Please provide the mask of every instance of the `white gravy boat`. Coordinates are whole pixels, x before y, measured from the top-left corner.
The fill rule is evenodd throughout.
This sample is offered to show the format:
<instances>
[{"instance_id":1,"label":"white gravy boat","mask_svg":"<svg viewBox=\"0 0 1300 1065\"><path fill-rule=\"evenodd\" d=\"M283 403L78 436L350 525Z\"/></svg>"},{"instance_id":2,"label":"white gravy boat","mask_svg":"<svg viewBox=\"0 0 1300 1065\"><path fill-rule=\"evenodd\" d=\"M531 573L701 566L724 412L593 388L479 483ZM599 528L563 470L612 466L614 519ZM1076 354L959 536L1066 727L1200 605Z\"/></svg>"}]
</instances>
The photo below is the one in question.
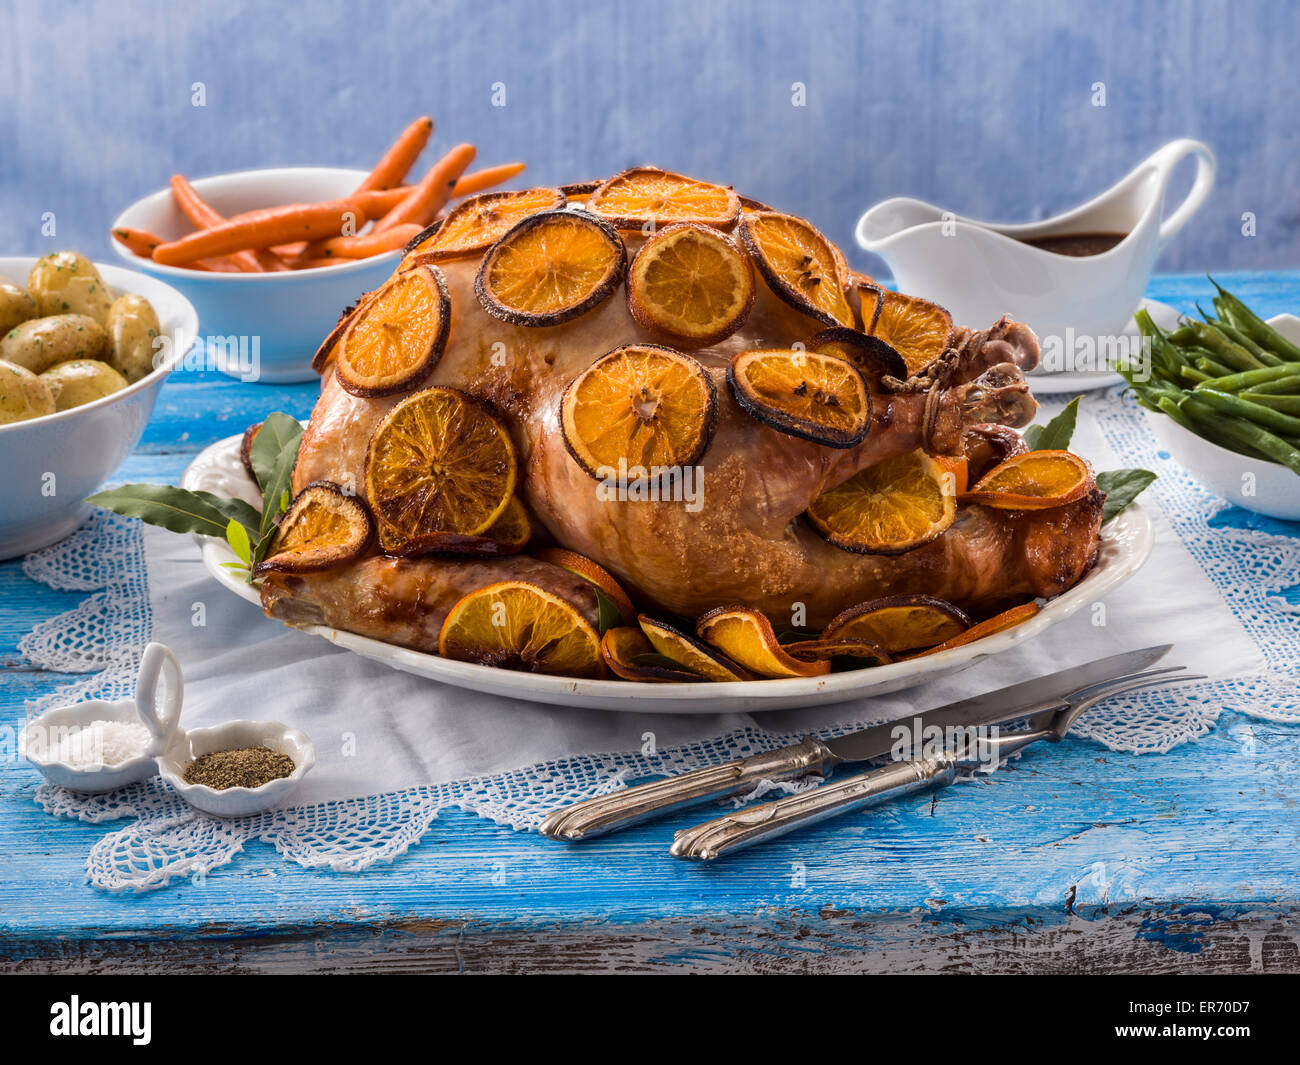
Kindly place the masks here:
<instances>
[{"instance_id":1,"label":"white gravy boat","mask_svg":"<svg viewBox=\"0 0 1300 1065\"><path fill-rule=\"evenodd\" d=\"M1143 296L1160 250L1200 207L1214 184L1215 158L1206 144L1182 138L1163 146L1107 191L1086 203L1048 220L1022 224L992 224L967 219L915 199L893 198L873 206L859 219L854 236L861 247L886 259L898 290L938 302L952 313L955 324L981 329L1006 314L1029 325L1042 337L1080 336L1107 337L1121 335ZM1027 239L1084 233L1124 233L1125 239L1103 254L1075 257L1044 250L1021 241ZM1167 185L1179 162L1195 155L1198 167L1190 193L1168 218L1161 222Z\"/></svg>"}]
</instances>

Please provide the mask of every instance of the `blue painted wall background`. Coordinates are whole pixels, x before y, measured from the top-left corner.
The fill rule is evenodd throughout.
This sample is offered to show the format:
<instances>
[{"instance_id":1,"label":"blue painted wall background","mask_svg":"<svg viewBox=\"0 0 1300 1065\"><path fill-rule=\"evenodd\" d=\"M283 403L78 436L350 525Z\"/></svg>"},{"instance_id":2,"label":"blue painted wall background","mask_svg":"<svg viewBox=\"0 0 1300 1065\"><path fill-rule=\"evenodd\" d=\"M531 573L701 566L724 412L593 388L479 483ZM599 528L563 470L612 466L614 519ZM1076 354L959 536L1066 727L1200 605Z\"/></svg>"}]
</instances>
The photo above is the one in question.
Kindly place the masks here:
<instances>
[{"instance_id":1,"label":"blue painted wall background","mask_svg":"<svg viewBox=\"0 0 1300 1065\"><path fill-rule=\"evenodd\" d=\"M1219 184L1200 216L1167 250L1161 269L1299 266L1300 192L1295 155L1300 139L1300 4L1241 0L1056 3L677 0L582 4L549 0L347 3L342 0L90 3L2 0L0 7L0 246L7 254L70 246L107 255L107 225L124 204L163 185L174 170L196 177L225 170L280 164L370 164L411 117L427 111L438 119L437 146L473 139L483 165L522 158L536 184L584 179L644 161L735 184L741 191L814 220L865 269L876 265L850 245L853 221L864 207L885 196L908 193L980 218L1040 218L1100 191L1165 140L1188 134L1208 141L1220 156ZM41 236L41 214L56 212L57 237ZM1240 234L1245 211L1257 214L1257 237ZM1106 84L1107 107L1091 105L1092 84ZM794 82L807 85L806 107L791 106ZM191 106L193 82L206 85L206 107ZM491 106L495 81L506 86L506 107Z\"/></svg>"}]
</instances>

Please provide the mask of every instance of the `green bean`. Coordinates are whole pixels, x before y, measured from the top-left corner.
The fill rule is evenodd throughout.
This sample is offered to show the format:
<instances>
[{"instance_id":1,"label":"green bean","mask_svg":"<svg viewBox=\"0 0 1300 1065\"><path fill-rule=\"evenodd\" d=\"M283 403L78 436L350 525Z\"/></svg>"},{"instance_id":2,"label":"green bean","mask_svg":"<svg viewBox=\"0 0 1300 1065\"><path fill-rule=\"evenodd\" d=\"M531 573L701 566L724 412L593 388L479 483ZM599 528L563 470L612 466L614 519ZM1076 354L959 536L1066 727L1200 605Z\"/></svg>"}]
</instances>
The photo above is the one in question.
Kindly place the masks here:
<instances>
[{"instance_id":1,"label":"green bean","mask_svg":"<svg viewBox=\"0 0 1300 1065\"><path fill-rule=\"evenodd\" d=\"M1237 452L1245 448L1259 453L1269 460L1285 465L1300 475L1300 451L1285 440L1249 421L1225 415L1189 396L1181 403L1181 411L1194 423L1197 434Z\"/></svg>"},{"instance_id":2,"label":"green bean","mask_svg":"<svg viewBox=\"0 0 1300 1065\"><path fill-rule=\"evenodd\" d=\"M1223 302L1223 306L1230 311L1232 324L1237 328L1246 333L1259 343L1285 360L1293 362L1300 362L1300 347L1293 343L1256 315L1238 298L1221 287L1211 278Z\"/></svg>"},{"instance_id":3,"label":"green bean","mask_svg":"<svg viewBox=\"0 0 1300 1065\"><path fill-rule=\"evenodd\" d=\"M1232 341L1247 350L1258 360L1262 362L1267 366L1275 366L1288 365L1285 361L1258 344L1243 331L1239 329L1229 321L1221 318L1213 324Z\"/></svg>"},{"instance_id":4,"label":"green bean","mask_svg":"<svg viewBox=\"0 0 1300 1065\"><path fill-rule=\"evenodd\" d=\"M1182 366L1179 372L1181 377L1186 380L1191 382L1195 385L1214 381L1215 379L1211 374L1202 370L1188 366Z\"/></svg>"},{"instance_id":5,"label":"green bean","mask_svg":"<svg viewBox=\"0 0 1300 1065\"><path fill-rule=\"evenodd\" d=\"M1168 395L1160 395L1156 401L1156 405L1160 411L1167 415L1181 426L1189 431L1200 435L1197 430L1180 408L1177 401Z\"/></svg>"},{"instance_id":6,"label":"green bean","mask_svg":"<svg viewBox=\"0 0 1300 1065\"><path fill-rule=\"evenodd\" d=\"M1245 370L1263 368L1263 364L1244 348L1233 343L1222 333L1208 324L1189 320L1189 326L1195 333L1199 342L1213 353L1218 360L1227 364L1235 370Z\"/></svg>"},{"instance_id":7,"label":"green bean","mask_svg":"<svg viewBox=\"0 0 1300 1065\"><path fill-rule=\"evenodd\" d=\"M1282 395L1254 394L1247 392L1240 392L1239 396L1259 405L1291 415L1300 416L1300 395Z\"/></svg>"},{"instance_id":8,"label":"green bean","mask_svg":"<svg viewBox=\"0 0 1300 1065\"><path fill-rule=\"evenodd\" d=\"M1289 395L1300 394L1300 378L1292 377L1284 377L1279 379L1252 386L1248 391L1254 394L1283 395Z\"/></svg>"},{"instance_id":9,"label":"green bean","mask_svg":"<svg viewBox=\"0 0 1300 1065\"><path fill-rule=\"evenodd\" d=\"M1184 324L1179 327L1167 335L1167 339L1172 343L1179 346L1183 346L1197 343L1197 336L1190 324Z\"/></svg>"},{"instance_id":10,"label":"green bean","mask_svg":"<svg viewBox=\"0 0 1300 1065\"><path fill-rule=\"evenodd\" d=\"M1216 377L1209 386L1226 392L1234 392L1256 385L1300 375L1300 364L1285 364L1278 367L1270 367Z\"/></svg>"},{"instance_id":11,"label":"green bean","mask_svg":"<svg viewBox=\"0 0 1300 1065\"><path fill-rule=\"evenodd\" d=\"M1291 435L1300 435L1300 419L1263 406L1233 394L1199 386L1194 393L1196 399L1224 413L1250 420L1282 434Z\"/></svg>"},{"instance_id":12,"label":"green bean","mask_svg":"<svg viewBox=\"0 0 1300 1065\"><path fill-rule=\"evenodd\" d=\"M1196 365L1198 369L1215 377L1224 377L1229 375L1233 372L1229 368L1209 357L1200 357L1196 359Z\"/></svg>"}]
</instances>

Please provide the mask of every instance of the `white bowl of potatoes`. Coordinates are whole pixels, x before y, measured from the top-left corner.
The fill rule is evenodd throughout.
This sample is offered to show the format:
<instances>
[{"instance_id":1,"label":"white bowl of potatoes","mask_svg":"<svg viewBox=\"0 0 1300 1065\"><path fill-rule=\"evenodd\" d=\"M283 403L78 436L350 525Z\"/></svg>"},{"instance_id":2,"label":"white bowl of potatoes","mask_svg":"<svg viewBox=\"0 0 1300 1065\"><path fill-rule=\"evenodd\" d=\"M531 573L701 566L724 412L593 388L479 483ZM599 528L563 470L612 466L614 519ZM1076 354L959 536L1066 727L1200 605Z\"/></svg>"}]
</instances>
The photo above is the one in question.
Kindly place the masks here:
<instances>
[{"instance_id":1,"label":"white bowl of potatoes","mask_svg":"<svg viewBox=\"0 0 1300 1065\"><path fill-rule=\"evenodd\" d=\"M168 284L134 271L89 261L75 252L57 252L41 257L0 257L0 501L0 559L12 558L54 543L72 532L92 510L83 500L101 487L138 443L164 380L198 337L198 316L188 300Z\"/></svg>"}]
</instances>

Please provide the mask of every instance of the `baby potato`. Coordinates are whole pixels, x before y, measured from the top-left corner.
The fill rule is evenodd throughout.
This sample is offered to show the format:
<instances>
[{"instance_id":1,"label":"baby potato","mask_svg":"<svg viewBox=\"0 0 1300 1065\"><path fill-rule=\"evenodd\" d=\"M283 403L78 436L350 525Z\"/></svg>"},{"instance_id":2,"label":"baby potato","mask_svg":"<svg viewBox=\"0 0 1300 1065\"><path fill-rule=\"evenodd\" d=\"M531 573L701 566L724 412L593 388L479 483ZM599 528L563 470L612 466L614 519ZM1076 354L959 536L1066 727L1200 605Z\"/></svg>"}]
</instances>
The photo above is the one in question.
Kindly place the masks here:
<instances>
[{"instance_id":1,"label":"baby potato","mask_svg":"<svg viewBox=\"0 0 1300 1065\"><path fill-rule=\"evenodd\" d=\"M23 367L0 360L0 425L27 420L56 412L56 405L48 384L35 374Z\"/></svg>"},{"instance_id":2,"label":"baby potato","mask_svg":"<svg viewBox=\"0 0 1300 1065\"><path fill-rule=\"evenodd\" d=\"M78 358L97 359L104 354L107 343L107 335L103 327L90 317L78 314L63 314L26 321L11 329L0 342L0 358L39 374L58 363Z\"/></svg>"},{"instance_id":3,"label":"baby potato","mask_svg":"<svg viewBox=\"0 0 1300 1065\"><path fill-rule=\"evenodd\" d=\"M37 316L36 302L27 290L6 278L0 277L0 337L19 324Z\"/></svg>"},{"instance_id":4,"label":"baby potato","mask_svg":"<svg viewBox=\"0 0 1300 1065\"><path fill-rule=\"evenodd\" d=\"M77 359L59 364L39 375L52 394L56 410L62 411L88 403L119 391L127 386L128 382L120 373L104 362L91 359Z\"/></svg>"},{"instance_id":5,"label":"baby potato","mask_svg":"<svg viewBox=\"0 0 1300 1065\"><path fill-rule=\"evenodd\" d=\"M150 303L140 295L128 294L119 297L112 303L106 326L108 337L107 358L111 365L131 382L135 382L153 370L154 342L161 330L158 318Z\"/></svg>"},{"instance_id":6,"label":"baby potato","mask_svg":"<svg viewBox=\"0 0 1300 1065\"><path fill-rule=\"evenodd\" d=\"M28 288L36 302L39 315L84 314L102 325L106 324L113 297L93 264L79 253L64 251L49 254L38 260L29 275Z\"/></svg>"}]
</instances>

